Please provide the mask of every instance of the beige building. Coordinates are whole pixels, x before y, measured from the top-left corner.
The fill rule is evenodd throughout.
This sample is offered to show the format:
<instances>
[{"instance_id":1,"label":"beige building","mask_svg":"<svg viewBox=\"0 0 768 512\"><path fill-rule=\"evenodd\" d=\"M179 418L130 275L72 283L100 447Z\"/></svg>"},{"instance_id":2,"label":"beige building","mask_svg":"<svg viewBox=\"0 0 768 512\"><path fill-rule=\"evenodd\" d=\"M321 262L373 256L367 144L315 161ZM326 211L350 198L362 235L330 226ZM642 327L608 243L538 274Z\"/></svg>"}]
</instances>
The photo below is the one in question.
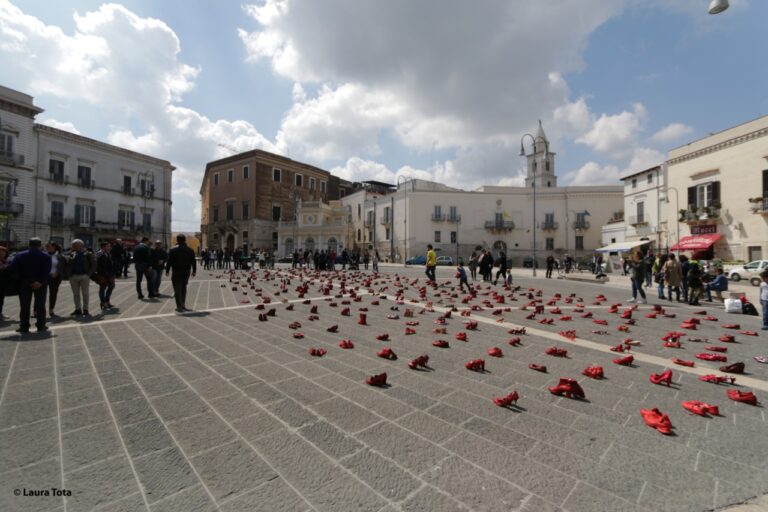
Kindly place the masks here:
<instances>
[{"instance_id":1,"label":"beige building","mask_svg":"<svg viewBox=\"0 0 768 512\"><path fill-rule=\"evenodd\" d=\"M289 257L296 250L319 250L334 251L340 254L345 247L349 236L349 209L341 204L340 200L333 200L327 203L320 201L301 201L297 208L297 221L280 221L277 228L278 234L278 256L283 257Z\"/></svg>"},{"instance_id":2,"label":"beige building","mask_svg":"<svg viewBox=\"0 0 768 512\"><path fill-rule=\"evenodd\" d=\"M666 164L666 169L670 206L666 211L666 229L675 236L679 228L680 250L699 253L699 257L707 259L740 260L749 261L768 257L768 116L764 116L670 150Z\"/></svg>"}]
</instances>

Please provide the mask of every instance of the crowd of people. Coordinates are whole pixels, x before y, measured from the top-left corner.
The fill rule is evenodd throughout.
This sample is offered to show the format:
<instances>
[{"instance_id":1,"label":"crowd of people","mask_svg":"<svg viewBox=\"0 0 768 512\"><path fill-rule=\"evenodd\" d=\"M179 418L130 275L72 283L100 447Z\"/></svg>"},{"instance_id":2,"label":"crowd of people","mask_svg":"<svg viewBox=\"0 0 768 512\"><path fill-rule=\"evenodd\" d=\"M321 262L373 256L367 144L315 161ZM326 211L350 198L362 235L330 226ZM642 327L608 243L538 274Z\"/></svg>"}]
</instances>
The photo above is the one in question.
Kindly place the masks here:
<instances>
[{"instance_id":1,"label":"crowd of people","mask_svg":"<svg viewBox=\"0 0 768 512\"><path fill-rule=\"evenodd\" d=\"M128 266L133 262L136 278L136 289L139 300L144 299L142 281L146 281L147 297L159 299L162 274L171 275L177 312L187 311L185 300L187 283L190 275L194 276L196 271L196 260L194 252L186 244L186 236L178 235L176 247L167 252L161 241L151 242L146 236L133 250L132 259L119 238L114 244L107 241L101 242L96 253L79 239L72 240L70 252L64 253L60 245L53 240L44 245L39 238L30 238L27 249L10 258L8 248L0 246L0 318L7 319L2 314L6 297L18 295L20 303L20 324L17 332L26 333L30 330L32 313L38 333L46 331L46 319L57 317L55 310L62 281L69 281L75 307L70 317L90 317L90 292L92 280L98 287L100 309L104 312L114 309L111 299L117 277L128 275Z\"/></svg>"},{"instance_id":2,"label":"crowd of people","mask_svg":"<svg viewBox=\"0 0 768 512\"><path fill-rule=\"evenodd\" d=\"M254 249L249 252L247 248L225 249L206 248L200 253L203 268L206 270L219 269L249 269L257 265L261 268L273 268L275 263L274 252L266 249L258 250Z\"/></svg>"}]
</instances>

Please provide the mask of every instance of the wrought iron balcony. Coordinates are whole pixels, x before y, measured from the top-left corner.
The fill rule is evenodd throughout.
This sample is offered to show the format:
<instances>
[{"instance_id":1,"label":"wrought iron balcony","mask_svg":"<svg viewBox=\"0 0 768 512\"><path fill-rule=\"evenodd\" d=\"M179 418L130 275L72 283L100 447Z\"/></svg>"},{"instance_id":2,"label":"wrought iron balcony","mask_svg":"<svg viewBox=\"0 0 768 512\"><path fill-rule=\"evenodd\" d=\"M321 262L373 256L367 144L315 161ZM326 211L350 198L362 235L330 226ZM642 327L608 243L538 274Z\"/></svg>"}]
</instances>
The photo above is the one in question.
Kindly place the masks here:
<instances>
[{"instance_id":1,"label":"wrought iron balcony","mask_svg":"<svg viewBox=\"0 0 768 512\"><path fill-rule=\"evenodd\" d=\"M644 225L648 224L648 218L643 215L636 215L634 216L629 216L628 221L629 224L633 226Z\"/></svg>"},{"instance_id":2,"label":"wrought iron balcony","mask_svg":"<svg viewBox=\"0 0 768 512\"><path fill-rule=\"evenodd\" d=\"M437 222L441 222L446 220L446 215L441 213L432 213L431 218L432 221Z\"/></svg>"},{"instance_id":3,"label":"wrought iron balcony","mask_svg":"<svg viewBox=\"0 0 768 512\"><path fill-rule=\"evenodd\" d=\"M12 214L17 215L23 213L24 208L24 204L20 203L16 203L8 201L0 201L0 214Z\"/></svg>"},{"instance_id":4,"label":"wrought iron balcony","mask_svg":"<svg viewBox=\"0 0 768 512\"><path fill-rule=\"evenodd\" d=\"M578 220L573 222L573 229L576 230L585 230L589 229L590 225L589 221L578 221Z\"/></svg>"},{"instance_id":5,"label":"wrought iron balcony","mask_svg":"<svg viewBox=\"0 0 768 512\"><path fill-rule=\"evenodd\" d=\"M751 209L753 213L758 213L764 215L768 215L768 197L760 197L749 200L751 204Z\"/></svg>"},{"instance_id":6,"label":"wrought iron balcony","mask_svg":"<svg viewBox=\"0 0 768 512\"><path fill-rule=\"evenodd\" d=\"M24 155L0 150L0 162L11 166L24 165L25 160Z\"/></svg>"},{"instance_id":7,"label":"wrought iron balcony","mask_svg":"<svg viewBox=\"0 0 768 512\"><path fill-rule=\"evenodd\" d=\"M392 223L392 219L391 216L383 216L380 220L380 224L383 225L389 225Z\"/></svg>"},{"instance_id":8,"label":"wrought iron balcony","mask_svg":"<svg viewBox=\"0 0 768 512\"><path fill-rule=\"evenodd\" d=\"M85 188L89 188L91 189L95 188L95 180L94 180L79 178L77 182L78 186Z\"/></svg>"},{"instance_id":9,"label":"wrought iron balcony","mask_svg":"<svg viewBox=\"0 0 768 512\"><path fill-rule=\"evenodd\" d=\"M484 225L485 229L494 230L513 230L515 226L513 221L509 220L489 220L491 221L486 221Z\"/></svg>"},{"instance_id":10,"label":"wrought iron balcony","mask_svg":"<svg viewBox=\"0 0 768 512\"><path fill-rule=\"evenodd\" d=\"M60 184L68 184L68 176L67 176L62 173L62 174L52 172L50 173L49 174L49 179L55 183Z\"/></svg>"},{"instance_id":11,"label":"wrought iron balcony","mask_svg":"<svg viewBox=\"0 0 768 512\"><path fill-rule=\"evenodd\" d=\"M541 223L541 229L546 231L547 230L557 230L559 226L558 222L552 221L546 221Z\"/></svg>"},{"instance_id":12,"label":"wrought iron balcony","mask_svg":"<svg viewBox=\"0 0 768 512\"><path fill-rule=\"evenodd\" d=\"M448 214L447 218L447 222L452 223L459 223L461 220L461 215L459 214L453 214L455 215Z\"/></svg>"},{"instance_id":13,"label":"wrought iron balcony","mask_svg":"<svg viewBox=\"0 0 768 512\"><path fill-rule=\"evenodd\" d=\"M129 195L135 195L135 188L133 188L123 185L121 188L121 192L124 194Z\"/></svg>"}]
</instances>

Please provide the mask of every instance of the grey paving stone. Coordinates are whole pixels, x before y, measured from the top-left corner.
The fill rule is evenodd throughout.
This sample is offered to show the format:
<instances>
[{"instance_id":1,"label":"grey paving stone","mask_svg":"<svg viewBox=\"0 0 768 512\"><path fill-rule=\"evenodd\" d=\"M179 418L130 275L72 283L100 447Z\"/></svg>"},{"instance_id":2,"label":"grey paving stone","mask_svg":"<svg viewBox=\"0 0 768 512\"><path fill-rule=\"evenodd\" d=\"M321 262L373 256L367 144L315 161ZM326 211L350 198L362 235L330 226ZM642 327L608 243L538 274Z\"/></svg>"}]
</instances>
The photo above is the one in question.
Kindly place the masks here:
<instances>
[{"instance_id":1,"label":"grey paving stone","mask_svg":"<svg viewBox=\"0 0 768 512\"><path fill-rule=\"evenodd\" d=\"M276 402L286 397L286 395L282 393L274 387L266 383L259 382L250 385L242 389L243 393L257 402L264 405Z\"/></svg>"},{"instance_id":2,"label":"grey paving stone","mask_svg":"<svg viewBox=\"0 0 768 512\"><path fill-rule=\"evenodd\" d=\"M328 400L312 405L312 409L330 422L343 430L350 432L355 432L364 429L382 419L366 409L344 398L339 397L335 397Z\"/></svg>"},{"instance_id":3,"label":"grey paving stone","mask_svg":"<svg viewBox=\"0 0 768 512\"><path fill-rule=\"evenodd\" d=\"M290 368L275 364L270 362L247 367L252 374L266 382L272 383L295 377L298 375L290 371ZM260 356L253 356L258 357L263 361L265 360Z\"/></svg>"},{"instance_id":4,"label":"grey paving stone","mask_svg":"<svg viewBox=\"0 0 768 512\"><path fill-rule=\"evenodd\" d=\"M122 452L122 447L114 427L110 422L88 426L62 435L62 447L65 471L71 471L85 465L115 456Z\"/></svg>"},{"instance_id":5,"label":"grey paving stone","mask_svg":"<svg viewBox=\"0 0 768 512\"><path fill-rule=\"evenodd\" d=\"M513 430L499 426L489 421L477 417L473 417L468 421L461 425L462 428L477 435L492 441L504 447L510 448L521 454L527 453L537 441L533 438L523 435Z\"/></svg>"},{"instance_id":6,"label":"grey paving stone","mask_svg":"<svg viewBox=\"0 0 768 512\"><path fill-rule=\"evenodd\" d=\"M126 447L131 457L139 457L157 451L163 450L172 447L174 444L173 440L161 422L155 418L141 423L136 423L122 427L120 432Z\"/></svg>"},{"instance_id":7,"label":"grey paving stone","mask_svg":"<svg viewBox=\"0 0 768 512\"><path fill-rule=\"evenodd\" d=\"M362 448L362 444L357 441L332 425L324 421L318 421L318 422L305 426L298 431L299 434L318 448L330 456L336 459L342 458L355 452Z\"/></svg>"},{"instance_id":8,"label":"grey paving stone","mask_svg":"<svg viewBox=\"0 0 768 512\"><path fill-rule=\"evenodd\" d=\"M174 447L163 451L152 453L140 458L134 459L134 467L145 490L148 502L153 503L199 483L193 472L191 467L180 451Z\"/></svg>"},{"instance_id":9,"label":"grey paving stone","mask_svg":"<svg viewBox=\"0 0 768 512\"><path fill-rule=\"evenodd\" d=\"M445 494L430 486L425 486L401 505L403 512L421 512L431 510L449 512L465 512L469 510L466 506L462 504Z\"/></svg>"},{"instance_id":10,"label":"grey paving stone","mask_svg":"<svg viewBox=\"0 0 768 512\"><path fill-rule=\"evenodd\" d=\"M186 488L179 492L162 500L156 502L151 505L151 510L155 512L213 512L219 510L209 494L202 485L192 487Z\"/></svg>"},{"instance_id":11,"label":"grey paving stone","mask_svg":"<svg viewBox=\"0 0 768 512\"><path fill-rule=\"evenodd\" d=\"M75 408L60 411L61 430L63 433L98 423L108 422L112 419L104 402L97 402L95 403Z\"/></svg>"},{"instance_id":12,"label":"grey paving stone","mask_svg":"<svg viewBox=\"0 0 768 512\"><path fill-rule=\"evenodd\" d=\"M218 412L228 421L232 421L258 413L262 410L247 396L237 394L216 399L210 401L211 406Z\"/></svg>"},{"instance_id":13,"label":"grey paving stone","mask_svg":"<svg viewBox=\"0 0 768 512\"><path fill-rule=\"evenodd\" d=\"M188 389L187 385L178 376L171 374L168 374L160 376L140 379L139 383L148 397L154 397Z\"/></svg>"},{"instance_id":14,"label":"grey paving stone","mask_svg":"<svg viewBox=\"0 0 768 512\"><path fill-rule=\"evenodd\" d=\"M9 403L41 398L55 394L54 378L51 377L24 382L17 384L10 385L6 387L3 399L4 403Z\"/></svg>"},{"instance_id":15,"label":"grey paving stone","mask_svg":"<svg viewBox=\"0 0 768 512\"><path fill-rule=\"evenodd\" d=\"M418 474L435 464L449 455L449 453L431 442L389 422L382 422L356 434L355 437L383 455L394 460L402 466Z\"/></svg>"},{"instance_id":16,"label":"grey paving stone","mask_svg":"<svg viewBox=\"0 0 768 512\"><path fill-rule=\"evenodd\" d=\"M578 512L592 512L599 510L638 512L645 509L633 503L623 500L617 496L595 488L583 483L578 483L576 487L570 495L564 504L564 508L569 511Z\"/></svg>"},{"instance_id":17,"label":"grey paving stone","mask_svg":"<svg viewBox=\"0 0 768 512\"><path fill-rule=\"evenodd\" d=\"M696 490L685 487L679 487L674 491L649 484L642 491L638 504L652 510L662 512L682 511L680 512L691 511L710 510L714 508L714 484L711 492L702 494Z\"/></svg>"},{"instance_id":18,"label":"grey paving stone","mask_svg":"<svg viewBox=\"0 0 768 512\"><path fill-rule=\"evenodd\" d=\"M146 510L146 505L142 493L137 492L133 494L113 502L103 505L95 510L95 512L133 512L139 510L141 511Z\"/></svg>"},{"instance_id":19,"label":"grey paving stone","mask_svg":"<svg viewBox=\"0 0 768 512\"><path fill-rule=\"evenodd\" d=\"M318 417L308 409L304 408L297 402L289 398L268 405L267 409L281 420L287 423L290 427L298 428L304 425L317 421Z\"/></svg>"},{"instance_id":20,"label":"grey paving stone","mask_svg":"<svg viewBox=\"0 0 768 512\"><path fill-rule=\"evenodd\" d=\"M104 400L104 396L100 388L96 387L92 387L83 390L70 393L59 394L59 404L62 409L67 409L85 405L90 403L103 402Z\"/></svg>"},{"instance_id":21,"label":"grey paving stone","mask_svg":"<svg viewBox=\"0 0 768 512\"><path fill-rule=\"evenodd\" d=\"M197 379L216 376L217 375L204 364L196 360L194 360L186 364L182 364L174 366L174 370L185 379L188 381L193 381Z\"/></svg>"},{"instance_id":22,"label":"grey paving stone","mask_svg":"<svg viewBox=\"0 0 768 512\"><path fill-rule=\"evenodd\" d=\"M260 508L272 512L290 512L310 510L310 505L304 500L279 477L266 482L254 489L223 503L220 508L222 512L251 512Z\"/></svg>"},{"instance_id":23,"label":"grey paving stone","mask_svg":"<svg viewBox=\"0 0 768 512\"><path fill-rule=\"evenodd\" d=\"M395 386L385 390L385 394L389 397L393 398L411 406L416 409L424 410L434 405L437 402L433 399L404 387L400 386Z\"/></svg>"},{"instance_id":24,"label":"grey paving stone","mask_svg":"<svg viewBox=\"0 0 768 512\"><path fill-rule=\"evenodd\" d=\"M233 442L202 453L192 458L191 461L201 478L214 496L216 500L224 500L230 497L256 487L269 480L274 478L278 475L244 442L238 440Z\"/></svg>"},{"instance_id":25,"label":"grey paving stone","mask_svg":"<svg viewBox=\"0 0 768 512\"><path fill-rule=\"evenodd\" d=\"M428 468L421 476L426 482L437 487L455 498L474 510L513 510L519 508L524 502L528 494L516 487L456 457L450 457Z\"/></svg>"},{"instance_id":26,"label":"grey paving stone","mask_svg":"<svg viewBox=\"0 0 768 512\"><path fill-rule=\"evenodd\" d=\"M311 405L330 398L333 394L309 380L302 377L297 377L280 382L279 387L282 393L292 398L303 405Z\"/></svg>"},{"instance_id":27,"label":"grey paving stone","mask_svg":"<svg viewBox=\"0 0 768 512\"><path fill-rule=\"evenodd\" d=\"M30 423L57 416L57 405L55 396L49 396L41 398L28 400L23 402L5 403L0 407L0 430L10 427L24 425Z\"/></svg>"},{"instance_id":28,"label":"grey paving stone","mask_svg":"<svg viewBox=\"0 0 768 512\"><path fill-rule=\"evenodd\" d=\"M121 426L137 423L152 419L157 418L146 399L141 397L136 399L110 404L110 406L118 424Z\"/></svg>"},{"instance_id":29,"label":"grey paving stone","mask_svg":"<svg viewBox=\"0 0 768 512\"><path fill-rule=\"evenodd\" d=\"M344 394L345 397L363 407L375 413L388 419L396 419L414 411L414 408L394 399L388 397L383 393L379 391L361 387L357 387Z\"/></svg>"},{"instance_id":30,"label":"grey paving stone","mask_svg":"<svg viewBox=\"0 0 768 512\"><path fill-rule=\"evenodd\" d=\"M125 457L117 457L87 466L78 471L65 473L65 488L72 490L73 496L66 499L70 510L90 510L136 493L140 489Z\"/></svg>"},{"instance_id":31,"label":"grey paving stone","mask_svg":"<svg viewBox=\"0 0 768 512\"><path fill-rule=\"evenodd\" d=\"M50 419L19 427L10 428L0 431L0 468L5 471L55 457L59 457L58 426L56 419Z\"/></svg>"},{"instance_id":32,"label":"grey paving stone","mask_svg":"<svg viewBox=\"0 0 768 512\"><path fill-rule=\"evenodd\" d=\"M134 380L130 373L126 370L122 370L105 373L99 373L99 379L105 389L115 388L121 386L129 385L134 383Z\"/></svg>"},{"instance_id":33,"label":"grey paving stone","mask_svg":"<svg viewBox=\"0 0 768 512\"><path fill-rule=\"evenodd\" d=\"M387 499L395 501L401 501L422 485L421 481L414 477L392 461L388 460L369 450L365 449L358 452L342 461L343 466L348 469Z\"/></svg>"},{"instance_id":34,"label":"grey paving stone","mask_svg":"<svg viewBox=\"0 0 768 512\"><path fill-rule=\"evenodd\" d=\"M144 398L140 388L134 384L128 384L122 386L110 388L105 390L109 401L112 404L128 400L131 400L139 398Z\"/></svg>"},{"instance_id":35,"label":"grey paving stone","mask_svg":"<svg viewBox=\"0 0 768 512\"><path fill-rule=\"evenodd\" d=\"M25 369L24 370L14 369L10 374L8 381L8 385L14 384L18 384L37 379L46 378L52 375L53 370L53 366L43 366L45 367L40 367Z\"/></svg>"},{"instance_id":36,"label":"grey paving stone","mask_svg":"<svg viewBox=\"0 0 768 512\"><path fill-rule=\"evenodd\" d=\"M38 490L49 490L53 487L62 488L62 482L60 466L57 460L47 460L21 469L4 473L0 477L0 510L14 512L30 512L42 510L55 510L60 506L64 505L63 498L54 496L15 496L13 491L17 489Z\"/></svg>"},{"instance_id":37,"label":"grey paving stone","mask_svg":"<svg viewBox=\"0 0 768 512\"><path fill-rule=\"evenodd\" d=\"M225 423L212 412L209 412L170 423L166 426L187 455L195 454L226 443L234 439L237 435Z\"/></svg>"},{"instance_id":38,"label":"grey paving stone","mask_svg":"<svg viewBox=\"0 0 768 512\"><path fill-rule=\"evenodd\" d=\"M203 401L191 390L183 391L159 397L152 400L152 404L158 413L164 421L169 422L185 418L209 411L209 409Z\"/></svg>"},{"instance_id":39,"label":"grey paving stone","mask_svg":"<svg viewBox=\"0 0 768 512\"><path fill-rule=\"evenodd\" d=\"M458 408L445 404L441 402L427 410L426 412L448 423L455 425L460 425L473 417L473 414Z\"/></svg>"}]
</instances>

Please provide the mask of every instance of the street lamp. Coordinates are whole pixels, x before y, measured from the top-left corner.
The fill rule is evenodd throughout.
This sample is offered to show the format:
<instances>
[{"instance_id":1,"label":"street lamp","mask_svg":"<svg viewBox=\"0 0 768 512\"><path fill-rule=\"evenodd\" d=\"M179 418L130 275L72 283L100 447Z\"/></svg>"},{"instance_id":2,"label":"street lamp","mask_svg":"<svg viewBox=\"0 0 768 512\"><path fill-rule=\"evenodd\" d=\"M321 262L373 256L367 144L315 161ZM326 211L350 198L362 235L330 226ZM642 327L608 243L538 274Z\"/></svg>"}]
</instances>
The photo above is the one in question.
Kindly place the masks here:
<instances>
[{"instance_id":1,"label":"street lamp","mask_svg":"<svg viewBox=\"0 0 768 512\"><path fill-rule=\"evenodd\" d=\"M293 215L293 250L295 253L298 249L298 246L296 238L296 231L298 220L298 213L297 211L298 207L298 203L300 196L299 192L293 187L289 192L288 196L290 200L292 200L294 204Z\"/></svg>"},{"instance_id":2,"label":"street lamp","mask_svg":"<svg viewBox=\"0 0 768 512\"><path fill-rule=\"evenodd\" d=\"M532 254L533 258L532 267L532 276L536 278L536 183L535 178L536 168L534 165L532 175L533 197L533 245ZM545 146L544 159L545 165L548 160L548 156L549 152L547 139L539 135L538 136L534 136L529 133L525 133L521 138L520 151L520 156L528 156L525 151L524 144L525 137L531 138L533 145L534 156L536 153L536 149L535 145L539 140L543 142Z\"/></svg>"},{"instance_id":3,"label":"street lamp","mask_svg":"<svg viewBox=\"0 0 768 512\"><path fill-rule=\"evenodd\" d=\"M403 202L404 212L404 218L403 222L404 226L404 231L403 235L404 239L404 256L403 263L404 267L407 266L408 247L407 246L408 237L407 228L407 211L408 207L407 198L407 186L403 188L404 194ZM398 175L397 181L397 185L398 191L401 184L405 185L413 180L412 179L403 175ZM394 208L392 212L394 219ZM392 224L394 229L394 221Z\"/></svg>"},{"instance_id":4,"label":"street lamp","mask_svg":"<svg viewBox=\"0 0 768 512\"><path fill-rule=\"evenodd\" d=\"M676 220L676 243L678 244L678 248L676 252L679 260L679 256L680 226L680 222L678 210L679 208L679 199L678 190L674 187L667 186L667 193L665 199L666 203L669 204L669 191L674 191L676 200L675 205L674 217ZM667 218L669 218L669 214L667 214Z\"/></svg>"},{"instance_id":5,"label":"street lamp","mask_svg":"<svg viewBox=\"0 0 768 512\"><path fill-rule=\"evenodd\" d=\"M708 11L710 15L715 15L723 12L728 9L729 5L729 0L711 0Z\"/></svg>"}]
</instances>

